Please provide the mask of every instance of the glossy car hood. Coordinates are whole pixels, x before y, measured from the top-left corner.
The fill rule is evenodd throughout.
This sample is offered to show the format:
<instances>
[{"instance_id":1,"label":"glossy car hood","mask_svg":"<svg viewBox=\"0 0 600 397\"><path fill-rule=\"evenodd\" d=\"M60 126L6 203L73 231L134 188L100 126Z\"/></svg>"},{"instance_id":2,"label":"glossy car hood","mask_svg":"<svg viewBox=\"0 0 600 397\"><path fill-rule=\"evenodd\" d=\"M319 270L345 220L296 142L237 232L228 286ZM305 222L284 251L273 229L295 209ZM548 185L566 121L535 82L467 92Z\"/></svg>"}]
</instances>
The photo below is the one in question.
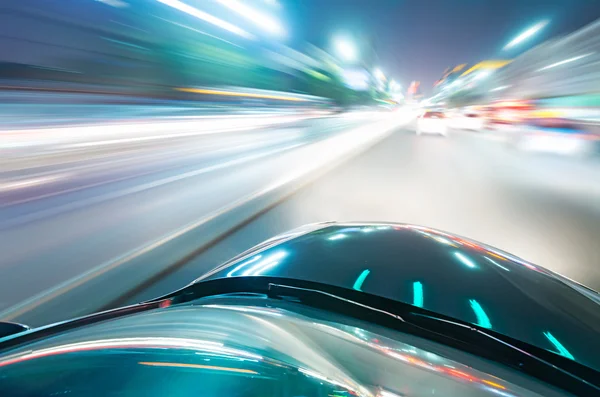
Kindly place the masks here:
<instances>
[{"instance_id":1,"label":"glossy car hood","mask_svg":"<svg viewBox=\"0 0 600 397\"><path fill-rule=\"evenodd\" d=\"M249 277L272 276L319 282L354 289L414 305L484 327L556 353L600 371L600 299L597 293L548 270L486 245L444 232L424 227L404 224L335 224L329 223L309 226L272 239L243 254L200 278L196 282L227 277Z\"/></svg>"},{"instance_id":2,"label":"glossy car hood","mask_svg":"<svg viewBox=\"0 0 600 397\"><path fill-rule=\"evenodd\" d=\"M495 396L552 396L565 395L562 391L512 369L433 342L325 311L317 310L295 303L248 296L220 296L116 318L69 330L53 336L22 345L0 356L0 395L21 396L41 395L132 396L204 395L211 396L295 396L386 397L437 395L474 397Z\"/></svg>"}]
</instances>

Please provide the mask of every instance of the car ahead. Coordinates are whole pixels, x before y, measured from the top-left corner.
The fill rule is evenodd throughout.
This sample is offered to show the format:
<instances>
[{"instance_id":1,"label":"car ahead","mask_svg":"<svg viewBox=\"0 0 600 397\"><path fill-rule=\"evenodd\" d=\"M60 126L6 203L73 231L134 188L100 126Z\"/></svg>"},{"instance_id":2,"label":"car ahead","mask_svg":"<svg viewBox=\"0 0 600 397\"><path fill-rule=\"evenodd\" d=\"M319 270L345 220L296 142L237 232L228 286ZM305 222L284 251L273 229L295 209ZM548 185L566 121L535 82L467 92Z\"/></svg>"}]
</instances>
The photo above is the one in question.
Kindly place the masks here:
<instances>
[{"instance_id":1,"label":"car ahead","mask_svg":"<svg viewBox=\"0 0 600 397\"><path fill-rule=\"evenodd\" d=\"M564 118L549 112L538 112L523 122L512 135L511 143L518 150L530 152L542 152L554 154L581 156L591 155L596 152L598 143L600 140L600 135L587 130L585 124Z\"/></svg>"},{"instance_id":2,"label":"car ahead","mask_svg":"<svg viewBox=\"0 0 600 397\"><path fill-rule=\"evenodd\" d=\"M453 119L452 124L452 128L456 129L472 131L481 131L484 127L484 121L482 115L474 111L469 111L456 115Z\"/></svg>"},{"instance_id":3,"label":"car ahead","mask_svg":"<svg viewBox=\"0 0 600 397\"><path fill-rule=\"evenodd\" d=\"M408 224L323 223L304 227L268 240L207 273L184 288L154 300L6 336L0 340L0 396L288 396L390 397L401 396L600 396L600 297L596 292L548 270L492 247L446 232ZM10 333L23 327L9 323L3 332Z\"/></svg>"},{"instance_id":4,"label":"car ahead","mask_svg":"<svg viewBox=\"0 0 600 397\"><path fill-rule=\"evenodd\" d=\"M437 110L427 110L420 115L417 120L417 129L416 131L417 135L426 134L434 134L443 136L447 136L447 124L444 112Z\"/></svg>"}]
</instances>

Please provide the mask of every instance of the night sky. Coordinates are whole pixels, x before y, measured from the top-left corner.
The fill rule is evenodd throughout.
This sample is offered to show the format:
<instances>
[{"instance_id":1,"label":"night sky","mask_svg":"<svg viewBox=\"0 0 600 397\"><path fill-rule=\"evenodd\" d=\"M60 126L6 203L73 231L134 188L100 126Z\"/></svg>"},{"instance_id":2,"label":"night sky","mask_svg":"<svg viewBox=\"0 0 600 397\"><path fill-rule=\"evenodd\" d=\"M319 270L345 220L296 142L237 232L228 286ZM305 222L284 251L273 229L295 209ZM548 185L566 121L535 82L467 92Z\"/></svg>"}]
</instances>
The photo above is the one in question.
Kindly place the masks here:
<instances>
[{"instance_id":1,"label":"night sky","mask_svg":"<svg viewBox=\"0 0 600 397\"><path fill-rule=\"evenodd\" d=\"M440 78L446 67L464 63L475 63L482 60L497 58L511 58L549 38L567 34L595 20L600 18L600 0L455 0L280 0L283 6L283 18L290 29L291 40L298 44L305 40L329 50L332 36L338 32L357 37L370 38L375 44L382 68L387 74L395 78L406 87L411 80L421 80L424 93L430 92L433 82ZM504 45L528 27L545 18L551 23L535 37L509 52L501 51Z\"/></svg>"}]
</instances>

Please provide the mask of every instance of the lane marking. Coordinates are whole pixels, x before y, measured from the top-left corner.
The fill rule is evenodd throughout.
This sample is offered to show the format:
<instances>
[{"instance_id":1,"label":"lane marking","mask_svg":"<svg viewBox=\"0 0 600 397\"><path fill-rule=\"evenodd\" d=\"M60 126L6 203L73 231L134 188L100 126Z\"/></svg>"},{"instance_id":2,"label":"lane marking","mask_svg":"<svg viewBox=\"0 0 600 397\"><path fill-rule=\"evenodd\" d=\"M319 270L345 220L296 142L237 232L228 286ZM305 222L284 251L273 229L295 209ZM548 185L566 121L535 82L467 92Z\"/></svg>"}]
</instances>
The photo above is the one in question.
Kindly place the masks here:
<instances>
[{"instance_id":1,"label":"lane marking","mask_svg":"<svg viewBox=\"0 0 600 397\"><path fill-rule=\"evenodd\" d=\"M289 150L305 144L298 144L290 145L277 149L253 155L247 156L210 166L150 182L135 186L125 189L112 192L71 203L35 212L29 213L21 217L16 218L11 221L4 222L0 230L10 228L43 218L56 215L67 211L71 211L110 200L137 193L171 183L180 181L184 179L242 164Z\"/></svg>"},{"instance_id":2,"label":"lane marking","mask_svg":"<svg viewBox=\"0 0 600 397\"><path fill-rule=\"evenodd\" d=\"M25 198L7 203L0 203L0 208L4 208L56 196L75 192L108 184L120 182L128 179L132 179L149 175L160 172L169 171L178 167L171 164L167 163L167 167L159 171L155 169L129 174L116 178L108 179L51 192L44 194ZM87 168L92 168L95 166L110 166L96 171L111 172L114 168L118 169L123 166L118 166L117 164L129 161L134 161L140 165L139 160L147 160L148 158L165 157L163 153L159 156L155 153L147 153L135 158L124 158L101 161L97 164L87 164L66 168L70 172ZM190 153L203 154L209 153L213 154L225 151L231 150L231 148L223 148L210 151L200 152L196 148L177 152L177 156L184 154L189 155ZM43 173L34 174L35 177L47 175L52 176L56 175L56 171L41 172ZM245 144L238 147L244 148L257 149L259 145ZM216 147L221 145L209 145L209 147ZM189 157L186 160L196 159L193 157ZM201 148L206 149L207 145Z\"/></svg>"},{"instance_id":3,"label":"lane marking","mask_svg":"<svg viewBox=\"0 0 600 397\"><path fill-rule=\"evenodd\" d=\"M61 179L65 179L69 177L69 174L60 174L56 175L41 177L30 178L11 181L10 182L0 183L0 191L4 192L14 190L23 189L37 186L54 182Z\"/></svg>"}]
</instances>

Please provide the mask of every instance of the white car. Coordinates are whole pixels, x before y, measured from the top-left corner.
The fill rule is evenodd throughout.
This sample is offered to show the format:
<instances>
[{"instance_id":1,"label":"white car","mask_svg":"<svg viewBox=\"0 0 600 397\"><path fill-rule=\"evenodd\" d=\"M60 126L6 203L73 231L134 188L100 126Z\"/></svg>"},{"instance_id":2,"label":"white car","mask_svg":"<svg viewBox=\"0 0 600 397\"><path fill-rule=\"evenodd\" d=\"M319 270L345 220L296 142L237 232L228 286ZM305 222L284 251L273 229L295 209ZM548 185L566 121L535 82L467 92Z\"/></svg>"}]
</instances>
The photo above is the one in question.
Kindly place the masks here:
<instances>
[{"instance_id":1,"label":"white car","mask_svg":"<svg viewBox=\"0 0 600 397\"><path fill-rule=\"evenodd\" d=\"M427 111L420 116L417 121L417 135L426 134L435 134L443 136L447 136L447 122L444 113L440 111Z\"/></svg>"},{"instance_id":2,"label":"white car","mask_svg":"<svg viewBox=\"0 0 600 397\"><path fill-rule=\"evenodd\" d=\"M454 124L454 128L458 129L474 131L478 131L484 128L484 120L479 114L475 113L465 113L465 114L458 116Z\"/></svg>"}]
</instances>

